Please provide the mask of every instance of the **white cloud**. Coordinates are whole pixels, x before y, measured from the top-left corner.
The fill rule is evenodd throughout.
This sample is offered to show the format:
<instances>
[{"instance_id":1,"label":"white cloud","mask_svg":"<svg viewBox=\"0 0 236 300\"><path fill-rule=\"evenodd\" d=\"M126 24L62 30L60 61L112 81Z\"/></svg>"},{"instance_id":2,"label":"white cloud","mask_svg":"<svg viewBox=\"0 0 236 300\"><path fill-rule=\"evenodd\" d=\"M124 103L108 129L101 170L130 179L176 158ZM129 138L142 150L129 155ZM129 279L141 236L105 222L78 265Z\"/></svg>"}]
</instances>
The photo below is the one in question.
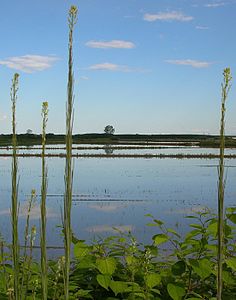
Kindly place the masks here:
<instances>
[{"instance_id":1,"label":"white cloud","mask_svg":"<svg viewBox=\"0 0 236 300\"><path fill-rule=\"evenodd\" d=\"M176 21L185 22L193 20L194 18L191 16L184 15L182 12L172 11L170 12L160 12L156 14L152 14L146 13L143 18L144 20L149 22L160 21Z\"/></svg>"},{"instance_id":2,"label":"white cloud","mask_svg":"<svg viewBox=\"0 0 236 300\"><path fill-rule=\"evenodd\" d=\"M103 204L98 204L90 205L89 207L92 209L94 209L98 211L109 212L111 212L116 211L125 207L127 206L125 205L119 205L107 203L106 204L102 203Z\"/></svg>"},{"instance_id":3,"label":"white cloud","mask_svg":"<svg viewBox=\"0 0 236 300\"><path fill-rule=\"evenodd\" d=\"M112 63L104 62L106 63L96 64L92 65L87 68L86 69L86 70L97 71L109 71L118 72L122 72L129 73L127 72L145 73L149 73L151 70L139 68L133 68L126 65L120 65Z\"/></svg>"},{"instance_id":4,"label":"white cloud","mask_svg":"<svg viewBox=\"0 0 236 300\"><path fill-rule=\"evenodd\" d=\"M93 48L108 49L130 49L135 48L135 44L129 41L117 40L112 40L110 41L88 41L86 44L86 46Z\"/></svg>"},{"instance_id":5,"label":"white cloud","mask_svg":"<svg viewBox=\"0 0 236 300\"><path fill-rule=\"evenodd\" d=\"M206 26L196 26L195 28L199 30L207 30L210 28Z\"/></svg>"},{"instance_id":6,"label":"white cloud","mask_svg":"<svg viewBox=\"0 0 236 300\"><path fill-rule=\"evenodd\" d=\"M51 67L55 61L57 61L59 58L55 56L51 56L31 55L25 55L23 56L15 57L11 57L4 60L0 60L0 65L4 65L8 67L9 68L22 71L28 73L32 73L38 71L42 71Z\"/></svg>"},{"instance_id":7,"label":"white cloud","mask_svg":"<svg viewBox=\"0 0 236 300\"><path fill-rule=\"evenodd\" d=\"M89 80L89 77L85 76L81 76L80 79L81 80Z\"/></svg>"},{"instance_id":8,"label":"white cloud","mask_svg":"<svg viewBox=\"0 0 236 300\"><path fill-rule=\"evenodd\" d=\"M200 61L188 59L184 59L186 60L166 60L167 63L179 65L183 65L190 66L196 68L204 68L209 67L212 63L213 62Z\"/></svg>"},{"instance_id":9,"label":"white cloud","mask_svg":"<svg viewBox=\"0 0 236 300\"><path fill-rule=\"evenodd\" d=\"M224 6L227 4L224 2L219 2L217 3L210 3L203 5L206 7L210 8L214 8Z\"/></svg>"},{"instance_id":10,"label":"white cloud","mask_svg":"<svg viewBox=\"0 0 236 300\"><path fill-rule=\"evenodd\" d=\"M40 214L41 210L39 205L36 205L31 208L30 217L31 220L37 220L40 218ZM26 218L28 214L28 203L24 203L22 204L24 205L20 206L19 213L19 218ZM47 208L47 218L57 218L60 216L54 212L52 208ZM11 212L10 209L0 210L0 216L5 216L10 215Z\"/></svg>"},{"instance_id":11,"label":"white cloud","mask_svg":"<svg viewBox=\"0 0 236 300\"><path fill-rule=\"evenodd\" d=\"M97 70L101 71L99 70L106 71L115 71L126 72L130 72L133 70L128 67L129 66L123 65L119 65L111 63L107 63L108 62L104 63L98 64L93 65L88 68L90 70Z\"/></svg>"}]
</instances>

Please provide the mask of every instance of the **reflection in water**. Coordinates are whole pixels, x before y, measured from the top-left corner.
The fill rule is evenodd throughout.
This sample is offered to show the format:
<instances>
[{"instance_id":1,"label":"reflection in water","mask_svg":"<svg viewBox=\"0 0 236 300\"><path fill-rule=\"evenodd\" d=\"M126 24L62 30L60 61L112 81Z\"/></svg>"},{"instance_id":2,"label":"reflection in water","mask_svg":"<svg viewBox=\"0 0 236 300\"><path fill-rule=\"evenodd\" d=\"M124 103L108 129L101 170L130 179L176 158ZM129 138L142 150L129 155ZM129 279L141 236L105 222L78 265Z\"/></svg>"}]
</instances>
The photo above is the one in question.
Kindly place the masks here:
<instances>
[{"instance_id":1,"label":"reflection in water","mask_svg":"<svg viewBox=\"0 0 236 300\"><path fill-rule=\"evenodd\" d=\"M125 225L115 226L113 227L109 225L97 225L95 226L88 227L85 229L89 232L94 233L102 233L107 232L112 233L127 232L132 232L134 230L134 226L130 225Z\"/></svg>"},{"instance_id":2,"label":"reflection in water","mask_svg":"<svg viewBox=\"0 0 236 300\"><path fill-rule=\"evenodd\" d=\"M114 148L113 150L112 145L107 144L106 146L105 144L103 148L105 152L107 155L113 154Z\"/></svg>"},{"instance_id":3,"label":"reflection in water","mask_svg":"<svg viewBox=\"0 0 236 300\"><path fill-rule=\"evenodd\" d=\"M113 233L113 227L125 231L131 230L138 240L145 243L150 241L152 236L157 233L157 228L145 226L151 221L144 215L150 213L156 218L165 221L168 227L174 227L178 222L180 233L186 232L186 224L191 221L183 217L207 207L217 210L217 183L218 175L217 170L218 160L196 159L183 160L171 159L139 159L129 158L123 159L101 158L79 158L74 160L74 173L72 219L73 232L81 239L91 241L95 235L105 236ZM63 207L65 158L47 158L48 174L47 221L48 237L48 245L62 246L61 227L61 208ZM23 237L25 222L25 204L32 189L36 189L36 193L40 195L41 185L41 158L19 158L19 165L20 179L19 186L20 214L19 223L20 233ZM11 203L11 159L0 159L0 188L1 192L0 211L0 231L6 240L11 240L11 231L9 211ZM236 159L225 160L226 165L229 165L225 193L226 197L225 201L226 206L235 205L236 187L235 183L236 177ZM31 224L38 224L40 213L39 205L40 197L38 197L32 215Z\"/></svg>"}]
</instances>

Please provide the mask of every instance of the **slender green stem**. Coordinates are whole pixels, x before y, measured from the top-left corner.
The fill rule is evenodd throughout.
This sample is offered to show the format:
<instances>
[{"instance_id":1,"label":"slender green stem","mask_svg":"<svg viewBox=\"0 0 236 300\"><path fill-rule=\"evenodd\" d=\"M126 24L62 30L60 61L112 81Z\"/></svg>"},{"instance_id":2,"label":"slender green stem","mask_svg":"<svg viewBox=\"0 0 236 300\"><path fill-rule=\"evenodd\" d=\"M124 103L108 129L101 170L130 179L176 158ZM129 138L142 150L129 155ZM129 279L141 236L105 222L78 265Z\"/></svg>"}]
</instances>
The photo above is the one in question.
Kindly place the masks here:
<instances>
[{"instance_id":1,"label":"slender green stem","mask_svg":"<svg viewBox=\"0 0 236 300\"><path fill-rule=\"evenodd\" d=\"M40 237L41 259L41 271L42 293L42 298L43 300L47 300L47 285L48 281L47 272L47 260L46 239L46 206L47 184L47 169L45 161L45 157L46 135L46 128L48 117L48 102L43 102L42 109L42 173L41 194L41 233Z\"/></svg>"},{"instance_id":2,"label":"slender green stem","mask_svg":"<svg viewBox=\"0 0 236 300\"><path fill-rule=\"evenodd\" d=\"M12 171L11 175L12 179L12 196L11 211L12 233L12 254L13 258L14 282L14 294L15 300L20 299L19 280L19 254L18 231L18 167L17 148L16 125L16 104L18 88L18 82L19 74L15 73L12 82L11 92L12 110L12 145L13 149L12 164Z\"/></svg>"},{"instance_id":3,"label":"slender green stem","mask_svg":"<svg viewBox=\"0 0 236 300\"><path fill-rule=\"evenodd\" d=\"M217 281L217 300L222 300L222 290L223 286L222 281L222 269L223 261L224 239L224 182L224 159L225 137L225 113L226 109L225 105L226 101L231 85L232 76L231 75L230 68L226 68L223 73L224 79L222 86L222 92L221 111L220 134L220 153L218 187L218 251L217 258L218 262Z\"/></svg>"},{"instance_id":4,"label":"slender green stem","mask_svg":"<svg viewBox=\"0 0 236 300\"><path fill-rule=\"evenodd\" d=\"M28 271L26 267L27 259L27 244L29 237L29 227L30 215L33 203L33 199L34 200L36 196L36 192L34 189L31 191L31 195L29 201L27 212L26 223L24 235L24 249L22 266L22 270L21 285L21 290L23 294L23 292L25 276ZM25 289L25 296L27 292Z\"/></svg>"},{"instance_id":5,"label":"slender green stem","mask_svg":"<svg viewBox=\"0 0 236 300\"><path fill-rule=\"evenodd\" d=\"M25 300L27 300L27 292L29 287L29 283L31 279L32 271L32 267L33 253L33 249L36 236L36 226L32 226L31 230L30 239L30 244L28 260L27 268L28 272L26 272L26 293L24 299Z\"/></svg>"},{"instance_id":6,"label":"slender green stem","mask_svg":"<svg viewBox=\"0 0 236 300\"><path fill-rule=\"evenodd\" d=\"M65 177L64 176L65 184L64 209L64 218L63 222L64 228L64 235L65 257L65 273L64 292L65 300L69 299L69 282L70 264L71 238L72 240L71 227L71 215L72 193L73 176L72 159L72 139L73 117L73 102L74 98L73 91L74 84L73 71L73 52L72 54L73 46L73 35L74 27L76 23L77 19L77 7L71 6L68 19L69 25L69 49L68 74L67 97L67 102L66 109L67 107L66 116L66 154Z\"/></svg>"}]
</instances>

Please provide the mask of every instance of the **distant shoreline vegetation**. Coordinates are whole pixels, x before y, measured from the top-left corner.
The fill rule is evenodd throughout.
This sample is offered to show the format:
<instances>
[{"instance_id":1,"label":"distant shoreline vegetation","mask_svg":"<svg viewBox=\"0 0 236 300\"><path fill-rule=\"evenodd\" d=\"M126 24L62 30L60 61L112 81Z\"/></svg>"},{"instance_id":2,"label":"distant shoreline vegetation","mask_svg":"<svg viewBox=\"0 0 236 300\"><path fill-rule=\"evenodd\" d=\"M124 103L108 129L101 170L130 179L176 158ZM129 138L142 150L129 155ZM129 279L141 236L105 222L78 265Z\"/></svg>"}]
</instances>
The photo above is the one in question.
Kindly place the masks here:
<instances>
[{"instance_id":1,"label":"distant shoreline vegetation","mask_svg":"<svg viewBox=\"0 0 236 300\"><path fill-rule=\"evenodd\" d=\"M220 144L220 138L218 135L174 134L156 134L158 135L150 134L151 135L145 134L108 134L88 133L86 134L76 134L72 136L73 144L100 144L123 145L151 145L160 146L165 145L192 146L218 148ZM18 134L17 137L18 146L28 146L41 145L42 141L42 136L39 134ZM65 144L65 135L61 134L56 134L50 133L46 135L46 145ZM11 146L12 142L12 134L0 134L0 146ZM225 146L229 148L236 148L236 136L226 136L225 141Z\"/></svg>"}]
</instances>

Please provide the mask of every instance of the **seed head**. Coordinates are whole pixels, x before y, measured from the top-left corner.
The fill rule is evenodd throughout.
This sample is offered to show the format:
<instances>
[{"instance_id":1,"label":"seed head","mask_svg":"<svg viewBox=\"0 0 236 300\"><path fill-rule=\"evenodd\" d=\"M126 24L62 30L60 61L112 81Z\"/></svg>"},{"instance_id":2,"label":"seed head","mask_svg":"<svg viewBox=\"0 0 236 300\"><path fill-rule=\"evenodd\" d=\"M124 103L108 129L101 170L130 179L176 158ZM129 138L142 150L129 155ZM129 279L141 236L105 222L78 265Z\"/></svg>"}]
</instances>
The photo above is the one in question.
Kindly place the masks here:
<instances>
[{"instance_id":1,"label":"seed head","mask_svg":"<svg viewBox=\"0 0 236 300\"><path fill-rule=\"evenodd\" d=\"M228 85L232 79L231 71L230 68L225 68L223 72L224 79L226 84Z\"/></svg>"}]
</instances>

